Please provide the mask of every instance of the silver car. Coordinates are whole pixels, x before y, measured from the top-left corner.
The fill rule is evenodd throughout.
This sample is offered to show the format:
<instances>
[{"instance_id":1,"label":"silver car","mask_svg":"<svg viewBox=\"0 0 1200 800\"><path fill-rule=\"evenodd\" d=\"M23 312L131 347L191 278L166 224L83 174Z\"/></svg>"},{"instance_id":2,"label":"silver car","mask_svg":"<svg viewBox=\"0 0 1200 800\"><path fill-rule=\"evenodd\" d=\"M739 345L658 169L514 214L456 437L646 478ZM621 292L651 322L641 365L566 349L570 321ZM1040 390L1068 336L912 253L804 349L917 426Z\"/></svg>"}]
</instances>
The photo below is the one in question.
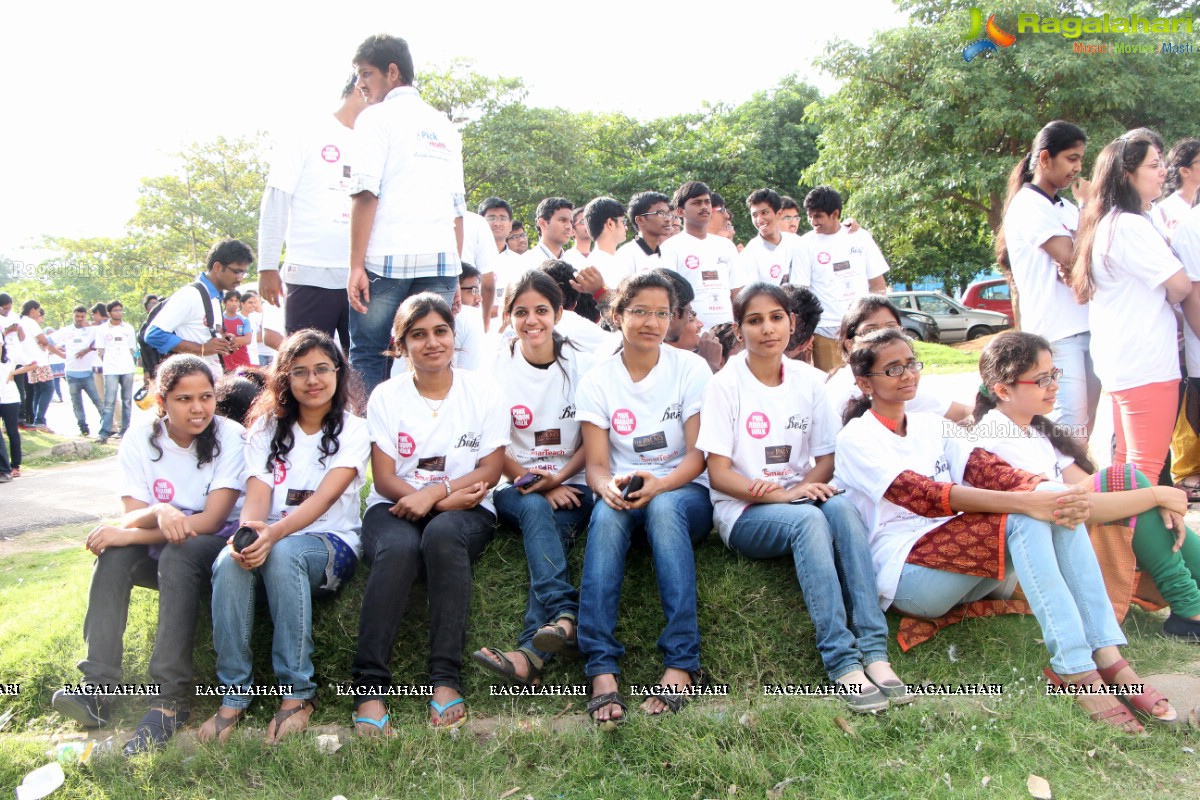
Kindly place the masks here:
<instances>
[{"instance_id":1,"label":"silver car","mask_svg":"<svg viewBox=\"0 0 1200 800\"><path fill-rule=\"evenodd\" d=\"M1011 328L1013 322L1005 314L989 311L969 308L940 292L926 291L903 291L889 293L889 299L901 309L921 312L932 316L940 329L941 343L952 343L975 339Z\"/></svg>"}]
</instances>

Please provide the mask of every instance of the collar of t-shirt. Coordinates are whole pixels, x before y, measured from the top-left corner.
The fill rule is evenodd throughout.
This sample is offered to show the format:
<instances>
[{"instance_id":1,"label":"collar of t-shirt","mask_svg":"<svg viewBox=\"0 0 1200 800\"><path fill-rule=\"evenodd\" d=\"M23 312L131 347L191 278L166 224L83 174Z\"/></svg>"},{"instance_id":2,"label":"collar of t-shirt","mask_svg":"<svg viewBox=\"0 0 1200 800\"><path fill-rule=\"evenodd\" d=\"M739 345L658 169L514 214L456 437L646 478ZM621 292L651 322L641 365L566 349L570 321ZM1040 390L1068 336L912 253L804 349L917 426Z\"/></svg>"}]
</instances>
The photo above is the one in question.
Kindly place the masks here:
<instances>
[{"instance_id":1,"label":"collar of t-shirt","mask_svg":"<svg viewBox=\"0 0 1200 800\"><path fill-rule=\"evenodd\" d=\"M1056 194L1053 198L1042 189L1034 183L1030 182L1025 184L1025 187L1032 189L1032 190L1045 198L1053 204L1059 206L1063 205L1063 200Z\"/></svg>"},{"instance_id":2,"label":"collar of t-shirt","mask_svg":"<svg viewBox=\"0 0 1200 800\"><path fill-rule=\"evenodd\" d=\"M661 247L651 248L642 237L638 236L634 241L647 256L657 255L661 255Z\"/></svg>"},{"instance_id":3,"label":"collar of t-shirt","mask_svg":"<svg viewBox=\"0 0 1200 800\"><path fill-rule=\"evenodd\" d=\"M384 102L400 98L406 96L420 96L414 86L400 86L391 90L385 97Z\"/></svg>"},{"instance_id":4,"label":"collar of t-shirt","mask_svg":"<svg viewBox=\"0 0 1200 800\"><path fill-rule=\"evenodd\" d=\"M205 286L211 298L219 298L222 296L220 291L215 286L205 273L201 273L198 278L199 282Z\"/></svg>"},{"instance_id":5,"label":"collar of t-shirt","mask_svg":"<svg viewBox=\"0 0 1200 800\"><path fill-rule=\"evenodd\" d=\"M539 241L536 248L542 250L550 260L561 260L562 256L565 255L565 251L564 251L558 255L554 255L544 244L543 242Z\"/></svg>"}]
</instances>

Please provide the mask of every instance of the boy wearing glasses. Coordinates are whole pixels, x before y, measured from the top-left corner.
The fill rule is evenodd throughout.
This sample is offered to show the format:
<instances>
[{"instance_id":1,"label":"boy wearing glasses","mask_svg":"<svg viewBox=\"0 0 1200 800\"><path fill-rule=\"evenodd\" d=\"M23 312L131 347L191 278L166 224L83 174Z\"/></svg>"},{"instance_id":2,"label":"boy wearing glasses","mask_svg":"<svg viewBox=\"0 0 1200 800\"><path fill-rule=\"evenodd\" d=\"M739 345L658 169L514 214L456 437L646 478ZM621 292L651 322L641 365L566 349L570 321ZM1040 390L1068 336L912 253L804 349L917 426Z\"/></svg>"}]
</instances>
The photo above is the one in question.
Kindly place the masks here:
<instances>
[{"instance_id":1,"label":"boy wearing glasses","mask_svg":"<svg viewBox=\"0 0 1200 800\"><path fill-rule=\"evenodd\" d=\"M621 266L621 274L639 274L662 266L660 245L669 236L672 215L669 196L658 192L649 191L636 194L629 201L628 218L638 234L635 238L617 249L616 257Z\"/></svg>"}]
</instances>

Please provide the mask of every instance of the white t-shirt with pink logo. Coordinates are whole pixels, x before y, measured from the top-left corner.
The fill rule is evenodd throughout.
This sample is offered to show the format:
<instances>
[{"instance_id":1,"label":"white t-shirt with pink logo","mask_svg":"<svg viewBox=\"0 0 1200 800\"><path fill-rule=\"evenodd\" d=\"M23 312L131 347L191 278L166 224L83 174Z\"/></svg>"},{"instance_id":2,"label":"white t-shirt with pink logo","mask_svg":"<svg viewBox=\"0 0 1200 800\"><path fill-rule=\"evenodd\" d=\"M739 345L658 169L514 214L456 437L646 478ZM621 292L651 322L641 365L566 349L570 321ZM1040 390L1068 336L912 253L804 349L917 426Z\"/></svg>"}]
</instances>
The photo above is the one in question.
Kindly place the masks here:
<instances>
[{"instance_id":1,"label":"white t-shirt with pink logo","mask_svg":"<svg viewBox=\"0 0 1200 800\"><path fill-rule=\"evenodd\" d=\"M768 242L760 235L755 237L748 242L740 254L734 271L733 286L739 288L759 281L780 285L790 277L794 259L800 243L800 237L793 233L782 231L780 243L774 245Z\"/></svg>"},{"instance_id":2,"label":"white t-shirt with pink logo","mask_svg":"<svg viewBox=\"0 0 1200 800\"><path fill-rule=\"evenodd\" d=\"M705 392L697 447L705 452L731 458L735 472L749 478L773 481L787 488L804 481L816 457L833 453L840 427L833 418L820 374L801 362L783 359L783 380L779 386L767 387L751 373L746 358L734 358L713 378ZM727 543L732 526L750 504L711 489L715 522L722 540Z\"/></svg>"},{"instance_id":3,"label":"white t-shirt with pink logo","mask_svg":"<svg viewBox=\"0 0 1200 800\"><path fill-rule=\"evenodd\" d=\"M622 475L641 470L662 478L676 468L686 453L685 422L700 411L705 388L713 376L706 362L695 354L664 345L660 349L659 362L642 381L634 383L618 353L603 360L585 375L576 396L577 419L609 431L610 467L614 475ZM709 486L706 472L694 481Z\"/></svg>"},{"instance_id":4,"label":"white t-shirt with pink logo","mask_svg":"<svg viewBox=\"0 0 1200 800\"><path fill-rule=\"evenodd\" d=\"M310 524L295 533L322 532L335 535L361 556L359 497L370 452L370 439L366 420L344 411L342 431L338 438L338 452L326 457L323 466L320 461L322 454L320 448L323 433L306 434L297 423L292 425L293 447L283 461L267 470L267 462L276 422L254 424L247 435L246 456L247 481L257 478L272 489L271 505L266 523L274 523L291 513L315 491L328 473L335 468L350 468L356 470L356 476L329 509Z\"/></svg>"},{"instance_id":5,"label":"white t-shirt with pink logo","mask_svg":"<svg viewBox=\"0 0 1200 800\"><path fill-rule=\"evenodd\" d=\"M419 490L433 484L443 484L463 476L475 469L479 460L509 443L509 415L507 407L496 401L495 388L476 373L455 369L450 393L441 401L428 401L417 393L412 372L389 379L374 390L368 403L367 418L371 441L396 462L395 475ZM378 503L394 504L373 488L367 500L368 507ZM490 496L479 505L494 513Z\"/></svg>"},{"instance_id":6,"label":"white t-shirt with pink logo","mask_svg":"<svg viewBox=\"0 0 1200 800\"><path fill-rule=\"evenodd\" d=\"M182 511L197 513L203 510L209 493L218 489L231 488L239 491L239 498L227 520L237 520L242 503L241 494L245 481L244 428L234 421L219 416L214 418L220 451L208 464L198 467L195 441L186 448L179 447L165 432L165 419L155 442L162 452L161 458L150 444L151 424L137 424L122 438L117 460L121 471L121 494L149 504L167 503Z\"/></svg>"},{"instance_id":7,"label":"white t-shirt with pink logo","mask_svg":"<svg viewBox=\"0 0 1200 800\"><path fill-rule=\"evenodd\" d=\"M546 368L533 367L523 355L519 343L510 352L507 346L500 347L491 378L503 393L502 404L510 416L510 440L509 455L524 468L538 467L558 472L582 445L582 436L576 411L576 395L589 360L585 353L565 343L560 360ZM587 485L583 470L567 481L572 484Z\"/></svg>"},{"instance_id":8,"label":"white t-shirt with pink logo","mask_svg":"<svg viewBox=\"0 0 1200 800\"><path fill-rule=\"evenodd\" d=\"M886 273L890 268L869 232L861 229L853 234L843 228L833 235L820 234L813 230L800 237L799 249L789 281L794 286L809 286L822 304L822 313L816 331L825 336L834 336L843 316L854 301L870 292L869 281Z\"/></svg>"},{"instance_id":9,"label":"white t-shirt with pink logo","mask_svg":"<svg viewBox=\"0 0 1200 800\"><path fill-rule=\"evenodd\" d=\"M706 328L733 320L731 297L733 271L738 258L736 246L726 238L710 234L701 240L684 231L663 242L660 247L662 266L680 273L693 287L696 296L692 304L693 309Z\"/></svg>"}]
</instances>

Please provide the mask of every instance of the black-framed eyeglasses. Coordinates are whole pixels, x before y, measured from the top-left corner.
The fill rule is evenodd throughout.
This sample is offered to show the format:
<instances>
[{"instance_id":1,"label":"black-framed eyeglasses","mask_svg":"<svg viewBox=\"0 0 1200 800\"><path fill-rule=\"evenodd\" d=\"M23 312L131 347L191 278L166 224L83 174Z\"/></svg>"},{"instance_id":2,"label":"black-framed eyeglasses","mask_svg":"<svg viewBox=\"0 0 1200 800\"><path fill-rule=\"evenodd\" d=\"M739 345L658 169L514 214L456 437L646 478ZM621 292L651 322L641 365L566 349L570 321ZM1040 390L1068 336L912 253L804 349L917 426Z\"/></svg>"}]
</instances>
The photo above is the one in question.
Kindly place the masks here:
<instances>
[{"instance_id":1,"label":"black-framed eyeglasses","mask_svg":"<svg viewBox=\"0 0 1200 800\"><path fill-rule=\"evenodd\" d=\"M1014 381L1015 384L1030 385L1034 385L1040 388L1047 388L1053 383L1057 383L1064 373L1062 369L1054 368L1050 373L1036 380L1018 380Z\"/></svg>"},{"instance_id":2,"label":"black-framed eyeglasses","mask_svg":"<svg viewBox=\"0 0 1200 800\"><path fill-rule=\"evenodd\" d=\"M922 361L914 361L906 364L895 364L882 371L865 373L868 376L886 376L892 378L899 378L907 371L918 373L922 371L924 366Z\"/></svg>"},{"instance_id":3,"label":"black-framed eyeglasses","mask_svg":"<svg viewBox=\"0 0 1200 800\"><path fill-rule=\"evenodd\" d=\"M664 220L671 218L673 216L672 212L663 210L658 210L654 211L650 211L635 215L638 217L654 216Z\"/></svg>"},{"instance_id":4,"label":"black-framed eyeglasses","mask_svg":"<svg viewBox=\"0 0 1200 800\"><path fill-rule=\"evenodd\" d=\"M475 295L481 295L481 287L478 285L473 285L471 286L460 286L460 291Z\"/></svg>"},{"instance_id":5,"label":"black-framed eyeglasses","mask_svg":"<svg viewBox=\"0 0 1200 800\"><path fill-rule=\"evenodd\" d=\"M520 232L522 233L513 234L507 237L505 241L509 241L521 239L527 239L528 237L525 232Z\"/></svg>"}]
</instances>

